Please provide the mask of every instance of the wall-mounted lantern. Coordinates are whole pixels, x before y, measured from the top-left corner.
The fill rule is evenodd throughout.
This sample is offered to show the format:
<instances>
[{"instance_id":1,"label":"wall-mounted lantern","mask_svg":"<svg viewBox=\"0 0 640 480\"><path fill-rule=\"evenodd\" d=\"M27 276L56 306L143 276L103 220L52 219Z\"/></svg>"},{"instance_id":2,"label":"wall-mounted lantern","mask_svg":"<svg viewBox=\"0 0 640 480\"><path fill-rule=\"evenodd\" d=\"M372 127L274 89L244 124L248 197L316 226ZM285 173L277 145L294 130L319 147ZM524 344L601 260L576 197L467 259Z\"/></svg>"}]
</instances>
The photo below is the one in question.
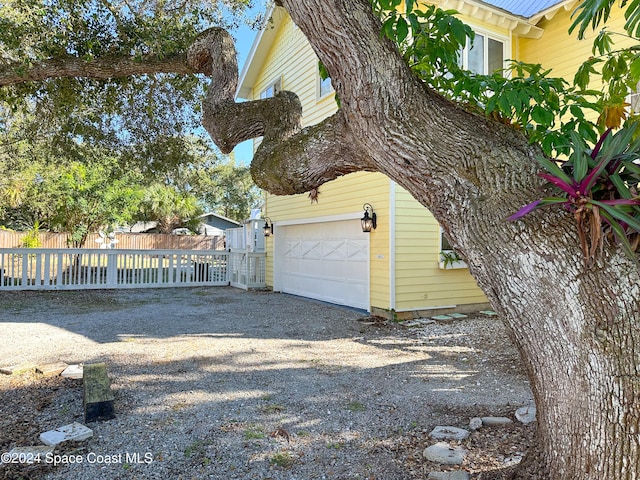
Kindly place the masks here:
<instances>
[{"instance_id":1,"label":"wall-mounted lantern","mask_svg":"<svg viewBox=\"0 0 640 480\"><path fill-rule=\"evenodd\" d=\"M372 206L367 203L363 205L364 215L361 219L362 232L371 232L372 229L376 229L377 223L377 218Z\"/></svg>"},{"instance_id":2,"label":"wall-mounted lantern","mask_svg":"<svg viewBox=\"0 0 640 480\"><path fill-rule=\"evenodd\" d=\"M267 237L273 235L274 231L274 227L273 223L269 217L265 217L265 223L263 228L264 236Z\"/></svg>"}]
</instances>

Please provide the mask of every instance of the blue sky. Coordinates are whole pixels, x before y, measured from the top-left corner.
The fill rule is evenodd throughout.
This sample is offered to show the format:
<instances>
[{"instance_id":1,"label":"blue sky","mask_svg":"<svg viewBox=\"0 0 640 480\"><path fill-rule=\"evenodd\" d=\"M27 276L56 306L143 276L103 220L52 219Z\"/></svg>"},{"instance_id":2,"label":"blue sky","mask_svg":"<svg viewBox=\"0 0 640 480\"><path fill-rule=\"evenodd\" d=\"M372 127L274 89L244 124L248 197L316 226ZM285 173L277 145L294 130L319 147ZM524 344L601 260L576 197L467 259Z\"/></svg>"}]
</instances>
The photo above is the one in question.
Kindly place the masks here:
<instances>
[{"instance_id":1,"label":"blue sky","mask_svg":"<svg viewBox=\"0 0 640 480\"><path fill-rule=\"evenodd\" d=\"M255 38L258 32L244 25L231 32L236 39L236 48L238 55L238 64L241 72ZM237 162L243 164L249 164L252 158L252 141L250 140L237 145L234 150L235 157Z\"/></svg>"}]
</instances>

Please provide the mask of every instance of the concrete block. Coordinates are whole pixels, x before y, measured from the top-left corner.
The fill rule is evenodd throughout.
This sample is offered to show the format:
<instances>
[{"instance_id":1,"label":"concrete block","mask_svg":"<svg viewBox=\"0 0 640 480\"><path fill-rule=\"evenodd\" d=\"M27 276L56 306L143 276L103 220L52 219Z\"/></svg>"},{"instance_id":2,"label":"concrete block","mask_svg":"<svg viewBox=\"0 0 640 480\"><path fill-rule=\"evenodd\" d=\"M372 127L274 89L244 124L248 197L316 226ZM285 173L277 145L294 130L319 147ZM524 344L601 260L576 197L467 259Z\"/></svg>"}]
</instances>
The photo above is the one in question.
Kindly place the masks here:
<instances>
[{"instance_id":1,"label":"concrete block","mask_svg":"<svg viewBox=\"0 0 640 480\"><path fill-rule=\"evenodd\" d=\"M56 429L41 433L39 438L41 442L46 445L53 446L66 441L81 441L91 437L93 435L93 431L80 423L74 422L74 423L60 427Z\"/></svg>"},{"instance_id":2,"label":"concrete block","mask_svg":"<svg viewBox=\"0 0 640 480\"><path fill-rule=\"evenodd\" d=\"M82 379L83 377L83 366L81 365L77 365L73 364L75 365L69 365L65 370L61 372L61 376L66 377L64 378L78 379Z\"/></svg>"}]
</instances>

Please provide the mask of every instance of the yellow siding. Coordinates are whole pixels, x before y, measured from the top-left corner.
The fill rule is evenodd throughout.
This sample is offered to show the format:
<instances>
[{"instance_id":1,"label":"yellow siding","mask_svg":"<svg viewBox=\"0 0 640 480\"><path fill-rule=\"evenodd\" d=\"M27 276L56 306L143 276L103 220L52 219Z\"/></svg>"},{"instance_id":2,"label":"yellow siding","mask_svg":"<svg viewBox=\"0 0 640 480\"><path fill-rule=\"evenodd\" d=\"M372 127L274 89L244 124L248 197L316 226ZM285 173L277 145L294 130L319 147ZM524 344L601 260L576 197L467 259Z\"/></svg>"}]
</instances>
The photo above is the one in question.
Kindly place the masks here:
<instances>
[{"instance_id":1,"label":"yellow siding","mask_svg":"<svg viewBox=\"0 0 640 480\"><path fill-rule=\"evenodd\" d=\"M312 204L306 194L284 197L266 195L266 213L275 223L275 236L278 231L278 223L313 218L336 216L361 212L363 203L372 203L378 216L378 228L370 235L370 292L371 306L377 311L395 309L398 313L457 305L483 304L487 300L466 269L439 269L440 229L432 215L405 191L380 174L362 172L349 175L328 183L320 188L319 202ZM282 23L253 90L254 98L274 79L281 78L283 89L294 91L301 98L305 126L315 124L335 112L336 106L332 95L318 100L317 84L318 80L317 58L303 35L288 17ZM585 40L579 41L568 33L571 12L562 9L550 20L544 19L537 25L545 31L541 39L514 38L508 30L468 17L461 18L479 30L491 32L512 40L512 58L531 63L540 63L546 68L553 68L552 75L571 81L580 63L590 55L594 33L590 31ZM273 286L273 239L267 239L267 282ZM619 10L610 23L610 29L621 32L624 19ZM390 205L392 197L396 199L394 205ZM596 81L592 87L601 88ZM390 187L396 189L393 196Z\"/></svg>"},{"instance_id":2,"label":"yellow siding","mask_svg":"<svg viewBox=\"0 0 640 480\"><path fill-rule=\"evenodd\" d=\"M306 126L315 124L336 111L336 105L332 96L325 97L319 102L317 97L318 67L318 59L302 32L294 24L288 15L283 22L275 39L273 46L264 62L264 66L254 87L253 98L257 99L262 91L276 78L282 78L282 89L296 92L303 106L303 121Z\"/></svg>"},{"instance_id":3,"label":"yellow siding","mask_svg":"<svg viewBox=\"0 0 640 480\"><path fill-rule=\"evenodd\" d=\"M479 288L467 269L439 269L440 235L440 226L431 214L402 187L396 186L396 237L395 241L396 263L395 267L396 301L395 309L399 312L425 309L439 307L487 302L486 298Z\"/></svg>"},{"instance_id":4,"label":"yellow siding","mask_svg":"<svg viewBox=\"0 0 640 480\"><path fill-rule=\"evenodd\" d=\"M539 63L545 68L552 69L551 75L555 77L562 77L571 83L579 66L592 55L593 38L599 33L600 28L595 32L590 30L586 31L584 40L578 40L576 31L569 35L568 30L572 22L571 17L572 10L566 11L562 9L550 20L544 19L537 25L545 31L540 39L532 39L520 38L514 40L514 50L519 60L529 63ZM615 6L612 10L612 17L606 26L610 31L623 32L624 19L622 10ZM621 36L615 36L616 48L630 45L632 41ZM591 88L600 90L602 86L599 79L594 79Z\"/></svg>"}]
</instances>

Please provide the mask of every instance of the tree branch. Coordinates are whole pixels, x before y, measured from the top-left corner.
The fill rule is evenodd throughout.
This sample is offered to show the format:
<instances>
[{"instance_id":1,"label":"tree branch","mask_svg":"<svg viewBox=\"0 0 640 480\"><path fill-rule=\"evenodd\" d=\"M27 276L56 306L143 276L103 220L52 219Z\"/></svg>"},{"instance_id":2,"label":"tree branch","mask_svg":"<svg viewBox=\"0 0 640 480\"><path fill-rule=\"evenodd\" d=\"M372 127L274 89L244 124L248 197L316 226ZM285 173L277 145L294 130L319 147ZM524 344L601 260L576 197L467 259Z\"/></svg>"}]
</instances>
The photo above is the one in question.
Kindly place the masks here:
<instances>
[{"instance_id":1,"label":"tree branch","mask_svg":"<svg viewBox=\"0 0 640 480\"><path fill-rule=\"evenodd\" d=\"M190 74L199 73L187 64L185 54L163 58L151 57L136 59L129 57L102 57L86 60L75 57L58 58L39 62L29 65L14 63L4 64L0 61L0 87L7 86L33 81L42 81L50 78L65 77L81 77L99 79L105 79L138 75L162 73Z\"/></svg>"},{"instance_id":2,"label":"tree branch","mask_svg":"<svg viewBox=\"0 0 640 480\"><path fill-rule=\"evenodd\" d=\"M232 37L224 29L214 28L201 34L187 52L189 66L211 76L211 84L204 102L202 123L223 153L228 153L240 142L262 136L262 141L254 156L251 167L252 176L257 185L276 194L291 194L309 191L341 175L357 171L372 170L374 163L364 149L355 148L358 142L349 129L347 121L341 112L312 127L302 129L302 108L296 93L284 91L273 97L255 101L236 103L234 99L238 78L236 54Z\"/></svg>"}]
</instances>

